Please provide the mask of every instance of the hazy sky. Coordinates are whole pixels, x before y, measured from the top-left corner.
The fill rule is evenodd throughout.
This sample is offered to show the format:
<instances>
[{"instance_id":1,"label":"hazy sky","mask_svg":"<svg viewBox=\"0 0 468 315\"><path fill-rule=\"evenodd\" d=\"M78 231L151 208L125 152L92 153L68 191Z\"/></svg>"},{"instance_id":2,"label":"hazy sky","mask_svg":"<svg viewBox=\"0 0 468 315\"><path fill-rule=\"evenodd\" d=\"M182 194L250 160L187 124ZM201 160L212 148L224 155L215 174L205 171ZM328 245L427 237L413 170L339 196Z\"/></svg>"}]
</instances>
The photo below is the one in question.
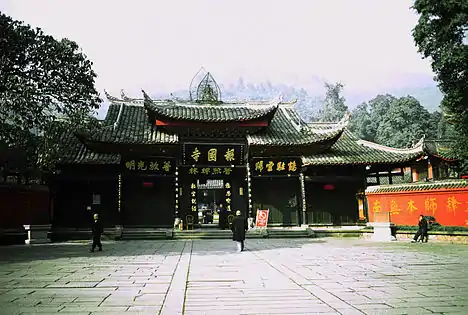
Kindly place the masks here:
<instances>
[{"instance_id":1,"label":"hazy sky","mask_svg":"<svg viewBox=\"0 0 468 315\"><path fill-rule=\"evenodd\" d=\"M219 82L227 84L242 76L248 81L268 80L275 82L306 84L314 74L329 80L340 80L351 88L378 89L398 85L410 76L432 75L429 63L418 55L410 32L418 19L410 8L412 1L408 0L232 0L163 1L43 0L0 0L0 9L14 18L41 28L46 32L58 38L67 37L77 42L92 61L98 75L97 86L100 91L105 88L117 94L122 87L131 94L139 92L140 88L153 92L167 92L188 87L191 79L201 66L210 71Z\"/></svg>"}]
</instances>

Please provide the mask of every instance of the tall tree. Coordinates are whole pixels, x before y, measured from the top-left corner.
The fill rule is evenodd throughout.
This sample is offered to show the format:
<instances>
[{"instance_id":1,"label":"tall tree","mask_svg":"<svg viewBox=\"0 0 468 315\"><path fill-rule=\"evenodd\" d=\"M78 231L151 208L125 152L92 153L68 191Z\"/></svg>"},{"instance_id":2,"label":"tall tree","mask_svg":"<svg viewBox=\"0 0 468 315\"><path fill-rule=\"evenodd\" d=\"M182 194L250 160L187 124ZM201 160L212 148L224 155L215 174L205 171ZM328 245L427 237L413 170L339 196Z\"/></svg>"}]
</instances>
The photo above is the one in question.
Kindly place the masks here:
<instances>
[{"instance_id":1,"label":"tall tree","mask_svg":"<svg viewBox=\"0 0 468 315\"><path fill-rule=\"evenodd\" d=\"M365 140L372 141L374 140L373 136L371 135L369 127L371 122L370 115L368 111L368 107L367 103L361 103L352 111L348 128L358 137Z\"/></svg>"},{"instance_id":2,"label":"tall tree","mask_svg":"<svg viewBox=\"0 0 468 315\"><path fill-rule=\"evenodd\" d=\"M385 114L381 118L378 130L376 134L375 141L388 146L403 148L401 147L410 147L413 143L422 138L422 136L426 134L429 129L430 120L430 114L413 96L409 96L405 97L402 97L390 103L390 106Z\"/></svg>"},{"instance_id":3,"label":"tall tree","mask_svg":"<svg viewBox=\"0 0 468 315\"><path fill-rule=\"evenodd\" d=\"M369 106L370 120L368 128L367 128L370 139L375 141L376 137L381 121L388 111L392 104L396 99L395 97L389 94L384 95L380 94L368 102Z\"/></svg>"},{"instance_id":4,"label":"tall tree","mask_svg":"<svg viewBox=\"0 0 468 315\"><path fill-rule=\"evenodd\" d=\"M442 108L449 118L450 122L454 124L455 128L459 135L457 141L456 149L464 161L465 171L468 171L468 153L466 149L468 145L468 40L468 0L415 0L413 7L420 16L417 24L413 31L413 37L420 53L426 58L430 58L432 67L440 88L444 95L442 102Z\"/></svg>"},{"instance_id":5,"label":"tall tree","mask_svg":"<svg viewBox=\"0 0 468 315\"><path fill-rule=\"evenodd\" d=\"M345 98L341 94L343 90L344 86L342 83L337 83L333 84L325 83L326 93L323 108L320 114L320 120L325 121L332 122L340 120L345 114L348 110L348 108L345 104Z\"/></svg>"},{"instance_id":6,"label":"tall tree","mask_svg":"<svg viewBox=\"0 0 468 315\"><path fill-rule=\"evenodd\" d=\"M96 75L92 68L92 64L81 51L76 43L67 39L57 41L51 36L46 35L38 28L34 29L20 21L16 21L0 12L0 141L11 147L17 147L30 148L32 143L36 151L33 155L38 156L37 149L43 146L40 142L53 136L47 132L59 133L73 126L85 125L92 121L91 114L99 107L100 101L98 93L94 86ZM59 131L56 126L61 126Z\"/></svg>"}]
</instances>

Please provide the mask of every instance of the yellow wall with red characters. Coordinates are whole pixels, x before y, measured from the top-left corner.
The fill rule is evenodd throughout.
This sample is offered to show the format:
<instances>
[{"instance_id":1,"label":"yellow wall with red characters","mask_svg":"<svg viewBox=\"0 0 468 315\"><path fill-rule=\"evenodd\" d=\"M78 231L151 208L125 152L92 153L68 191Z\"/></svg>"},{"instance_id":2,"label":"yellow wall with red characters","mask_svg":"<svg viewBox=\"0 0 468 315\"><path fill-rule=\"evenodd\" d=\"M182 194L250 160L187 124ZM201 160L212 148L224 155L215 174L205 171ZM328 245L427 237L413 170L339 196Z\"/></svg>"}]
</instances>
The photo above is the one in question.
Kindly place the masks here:
<instances>
[{"instance_id":1,"label":"yellow wall with red characters","mask_svg":"<svg viewBox=\"0 0 468 315\"><path fill-rule=\"evenodd\" d=\"M393 192L369 193L366 194L368 205L369 222L384 222L389 218L392 223L399 225L417 225L419 214L435 217L437 222L444 226L468 226L468 188L461 189L441 189L437 190Z\"/></svg>"}]
</instances>

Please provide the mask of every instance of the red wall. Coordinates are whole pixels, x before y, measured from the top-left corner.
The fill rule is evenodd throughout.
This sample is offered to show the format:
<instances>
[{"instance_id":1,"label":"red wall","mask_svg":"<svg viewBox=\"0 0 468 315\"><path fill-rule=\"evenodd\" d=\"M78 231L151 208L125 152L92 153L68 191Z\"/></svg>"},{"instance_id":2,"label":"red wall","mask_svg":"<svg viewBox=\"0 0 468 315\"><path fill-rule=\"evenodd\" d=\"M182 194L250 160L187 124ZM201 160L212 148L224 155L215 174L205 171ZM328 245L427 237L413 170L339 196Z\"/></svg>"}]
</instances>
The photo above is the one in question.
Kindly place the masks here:
<instances>
[{"instance_id":1,"label":"red wall","mask_svg":"<svg viewBox=\"0 0 468 315\"><path fill-rule=\"evenodd\" d=\"M384 222L386 218L390 217L390 222L400 225L417 225L419 214L435 217L437 222L444 226L468 226L468 188L462 188L460 189L447 189L407 192L375 193L366 193L368 205L369 222ZM380 205L380 212L378 211Z\"/></svg>"}]
</instances>

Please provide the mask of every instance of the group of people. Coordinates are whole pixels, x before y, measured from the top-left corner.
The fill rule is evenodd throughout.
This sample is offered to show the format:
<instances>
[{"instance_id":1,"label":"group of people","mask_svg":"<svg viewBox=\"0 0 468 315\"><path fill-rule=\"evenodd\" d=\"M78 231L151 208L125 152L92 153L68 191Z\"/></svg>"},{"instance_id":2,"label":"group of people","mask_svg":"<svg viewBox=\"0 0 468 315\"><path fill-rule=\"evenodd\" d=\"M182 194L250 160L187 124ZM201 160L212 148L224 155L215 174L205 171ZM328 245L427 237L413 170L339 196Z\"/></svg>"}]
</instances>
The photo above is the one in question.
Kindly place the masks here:
<instances>
[{"instance_id":1,"label":"group of people","mask_svg":"<svg viewBox=\"0 0 468 315\"><path fill-rule=\"evenodd\" d=\"M244 250L244 243L246 235L246 232L248 229L247 219L242 215L240 210L236 211L236 215L233 219L230 227L233 233L233 239L237 244L237 251L239 252ZM97 213L93 214L92 230L93 242L91 247L90 252L94 252L97 246L98 251L102 251L101 236L103 232L103 226L101 222Z\"/></svg>"},{"instance_id":2,"label":"group of people","mask_svg":"<svg viewBox=\"0 0 468 315\"><path fill-rule=\"evenodd\" d=\"M429 223L424 216L424 215L421 214L419 218L418 226L418 230L414 236L412 243L418 242L419 239L419 237L421 242L428 242L428 237Z\"/></svg>"}]
</instances>

